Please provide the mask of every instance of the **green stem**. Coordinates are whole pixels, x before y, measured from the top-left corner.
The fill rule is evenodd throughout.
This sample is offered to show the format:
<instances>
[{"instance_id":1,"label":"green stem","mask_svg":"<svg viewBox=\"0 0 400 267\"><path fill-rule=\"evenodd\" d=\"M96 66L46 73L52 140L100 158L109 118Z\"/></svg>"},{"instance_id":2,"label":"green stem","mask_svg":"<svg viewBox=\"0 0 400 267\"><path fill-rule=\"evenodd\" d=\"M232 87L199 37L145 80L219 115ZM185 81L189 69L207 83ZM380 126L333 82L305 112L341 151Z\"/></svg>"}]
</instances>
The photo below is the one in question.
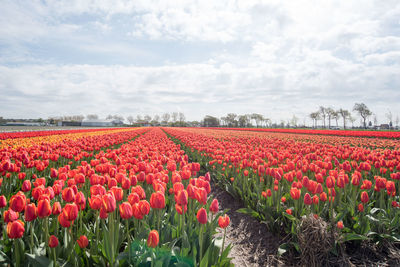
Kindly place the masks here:
<instances>
[{"instance_id":1,"label":"green stem","mask_svg":"<svg viewBox=\"0 0 400 267\"><path fill-rule=\"evenodd\" d=\"M126 228L127 232L128 248L128 259L129 259L128 263L130 266L131 260L131 253L130 244L131 246L130 241L129 226L129 222L130 221L126 220Z\"/></svg>"},{"instance_id":2,"label":"green stem","mask_svg":"<svg viewBox=\"0 0 400 267\"><path fill-rule=\"evenodd\" d=\"M30 224L30 253L33 254L34 239L33 236L34 235L33 228L33 221L31 221Z\"/></svg>"},{"instance_id":3,"label":"green stem","mask_svg":"<svg viewBox=\"0 0 400 267\"><path fill-rule=\"evenodd\" d=\"M198 254L200 255L199 262L201 262L203 255L202 251L203 249L203 223L200 227L199 240L200 253Z\"/></svg>"},{"instance_id":4,"label":"green stem","mask_svg":"<svg viewBox=\"0 0 400 267\"><path fill-rule=\"evenodd\" d=\"M226 228L224 228L224 234L222 246L221 253L221 257L223 252L224 252L224 248L226 233ZM218 259L221 260L221 259L222 258Z\"/></svg>"},{"instance_id":5,"label":"green stem","mask_svg":"<svg viewBox=\"0 0 400 267\"><path fill-rule=\"evenodd\" d=\"M52 252L53 256L54 266L57 266L56 253L56 252L55 248L52 248Z\"/></svg>"}]
</instances>

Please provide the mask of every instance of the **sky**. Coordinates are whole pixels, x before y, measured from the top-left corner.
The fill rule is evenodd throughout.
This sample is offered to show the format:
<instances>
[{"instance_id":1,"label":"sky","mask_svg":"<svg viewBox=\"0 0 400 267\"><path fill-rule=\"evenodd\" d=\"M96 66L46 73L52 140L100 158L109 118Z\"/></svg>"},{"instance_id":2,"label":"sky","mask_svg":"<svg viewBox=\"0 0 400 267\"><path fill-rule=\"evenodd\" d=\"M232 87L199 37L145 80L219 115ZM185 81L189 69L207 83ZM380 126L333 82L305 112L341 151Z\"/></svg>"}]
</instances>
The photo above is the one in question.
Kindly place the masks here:
<instances>
[{"instance_id":1,"label":"sky","mask_svg":"<svg viewBox=\"0 0 400 267\"><path fill-rule=\"evenodd\" d=\"M380 123L387 123L386 114L390 111L394 118L400 114L400 0L327 1L299 0L294 1L208 0L192 1L108 0L28 0L0 0L0 116L7 118L46 118L53 116L97 114L103 118L110 114L129 116L162 114L166 112L183 112L188 120L201 120L206 115L221 117L229 113L260 113L274 122L287 121L295 114L299 121L311 124L309 114L322 106L352 110L354 103L364 102L376 116Z\"/></svg>"}]
</instances>

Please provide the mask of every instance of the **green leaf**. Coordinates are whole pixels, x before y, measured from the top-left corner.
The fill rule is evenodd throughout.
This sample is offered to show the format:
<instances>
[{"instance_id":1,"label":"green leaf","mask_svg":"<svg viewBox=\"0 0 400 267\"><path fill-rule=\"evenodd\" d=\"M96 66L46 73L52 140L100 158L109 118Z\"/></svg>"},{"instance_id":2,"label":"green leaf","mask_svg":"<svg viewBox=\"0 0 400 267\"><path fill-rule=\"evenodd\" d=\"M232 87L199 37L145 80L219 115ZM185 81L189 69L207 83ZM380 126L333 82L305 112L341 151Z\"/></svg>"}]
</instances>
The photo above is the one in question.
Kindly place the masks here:
<instances>
[{"instance_id":1,"label":"green leaf","mask_svg":"<svg viewBox=\"0 0 400 267\"><path fill-rule=\"evenodd\" d=\"M294 216L289 214L285 212L282 212L283 216L287 218L292 221L296 221L296 217L294 217Z\"/></svg>"},{"instance_id":2,"label":"green leaf","mask_svg":"<svg viewBox=\"0 0 400 267\"><path fill-rule=\"evenodd\" d=\"M252 209L248 208L240 208L242 209L238 209L237 212L252 216L253 217L259 220L261 219L261 218L260 214Z\"/></svg>"},{"instance_id":3,"label":"green leaf","mask_svg":"<svg viewBox=\"0 0 400 267\"><path fill-rule=\"evenodd\" d=\"M48 258L44 256L40 256L26 253L25 254L29 261L33 266L53 266L53 262Z\"/></svg>"},{"instance_id":4,"label":"green leaf","mask_svg":"<svg viewBox=\"0 0 400 267\"><path fill-rule=\"evenodd\" d=\"M343 239L346 243L346 241L359 240L365 240L370 239L366 236L353 233L347 233L349 234L344 234L344 239Z\"/></svg>"}]
</instances>

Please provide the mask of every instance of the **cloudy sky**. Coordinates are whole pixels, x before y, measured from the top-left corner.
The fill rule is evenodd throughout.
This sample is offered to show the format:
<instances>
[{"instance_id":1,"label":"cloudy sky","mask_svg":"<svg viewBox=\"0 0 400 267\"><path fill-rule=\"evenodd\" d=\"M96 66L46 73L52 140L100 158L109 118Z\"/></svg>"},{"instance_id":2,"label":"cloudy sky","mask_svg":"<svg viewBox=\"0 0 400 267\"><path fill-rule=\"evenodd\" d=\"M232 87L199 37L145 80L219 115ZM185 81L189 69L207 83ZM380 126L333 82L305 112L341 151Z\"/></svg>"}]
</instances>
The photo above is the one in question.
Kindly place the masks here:
<instances>
[{"instance_id":1,"label":"cloudy sky","mask_svg":"<svg viewBox=\"0 0 400 267\"><path fill-rule=\"evenodd\" d=\"M363 102L376 114L380 123L387 122L385 115L390 110L395 118L400 112L400 0L326 1L255 1L249 0L227 1L223 0L179 1L70 0L60 1L50 0L32 1L0 0L0 116L8 118L46 118L52 115L97 114L102 118L109 114L132 115L153 115L176 111L183 112L188 120L200 120L208 114L220 117L229 112L240 114L249 113L260 113L276 122L289 119L295 114L302 121L311 122L307 115L322 105L351 110L355 102Z\"/></svg>"}]
</instances>

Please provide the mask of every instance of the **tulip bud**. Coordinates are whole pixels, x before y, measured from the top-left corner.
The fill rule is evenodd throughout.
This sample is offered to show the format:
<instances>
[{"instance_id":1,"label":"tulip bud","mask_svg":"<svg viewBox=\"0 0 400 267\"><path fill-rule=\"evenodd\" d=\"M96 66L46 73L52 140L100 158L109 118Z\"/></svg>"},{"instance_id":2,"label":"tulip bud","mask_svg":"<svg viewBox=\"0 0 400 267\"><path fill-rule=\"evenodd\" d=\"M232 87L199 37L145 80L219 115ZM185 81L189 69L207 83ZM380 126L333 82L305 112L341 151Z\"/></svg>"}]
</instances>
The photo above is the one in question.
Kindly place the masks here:
<instances>
[{"instance_id":1,"label":"tulip bud","mask_svg":"<svg viewBox=\"0 0 400 267\"><path fill-rule=\"evenodd\" d=\"M159 235L157 231L158 230L152 230L149 234L148 238L147 243L148 246L153 248L157 247L157 246L159 242Z\"/></svg>"}]
</instances>

